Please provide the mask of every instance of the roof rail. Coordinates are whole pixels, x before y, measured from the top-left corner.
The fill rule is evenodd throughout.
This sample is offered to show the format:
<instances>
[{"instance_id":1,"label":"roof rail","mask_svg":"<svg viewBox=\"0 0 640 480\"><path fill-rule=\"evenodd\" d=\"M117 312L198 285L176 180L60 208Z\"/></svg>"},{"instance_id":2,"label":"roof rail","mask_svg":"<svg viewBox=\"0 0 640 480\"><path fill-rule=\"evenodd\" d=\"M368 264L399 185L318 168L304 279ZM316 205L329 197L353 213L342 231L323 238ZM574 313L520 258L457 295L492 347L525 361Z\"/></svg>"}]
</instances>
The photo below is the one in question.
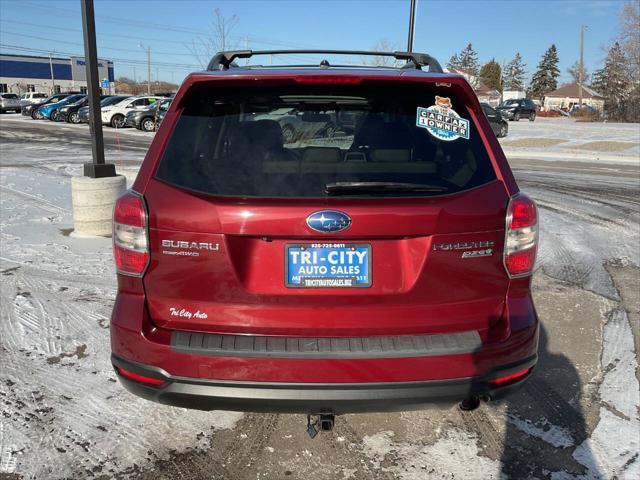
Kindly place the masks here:
<instances>
[{"instance_id":1,"label":"roof rail","mask_svg":"<svg viewBox=\"0 0 640 480\"><path fill-rule=\"evenodd\" d=\"M208 71L226 70L230 68L240 68L233 60L240 59L247 59L259 55L287 55L314 54L359 55L392 57L398 60L405 60L409 63L413 63L414 68L421 69L425 66L429 66L429 72L434 73L444 73L440 64L434 57L424 53L406 52L396 51L390 52L348 50L263 50L259 51L247 50L238 50L218 52L211 60L207 68ZM327 66L329 62L322 61L323 66Z\"/></svg>"}]
</instances>

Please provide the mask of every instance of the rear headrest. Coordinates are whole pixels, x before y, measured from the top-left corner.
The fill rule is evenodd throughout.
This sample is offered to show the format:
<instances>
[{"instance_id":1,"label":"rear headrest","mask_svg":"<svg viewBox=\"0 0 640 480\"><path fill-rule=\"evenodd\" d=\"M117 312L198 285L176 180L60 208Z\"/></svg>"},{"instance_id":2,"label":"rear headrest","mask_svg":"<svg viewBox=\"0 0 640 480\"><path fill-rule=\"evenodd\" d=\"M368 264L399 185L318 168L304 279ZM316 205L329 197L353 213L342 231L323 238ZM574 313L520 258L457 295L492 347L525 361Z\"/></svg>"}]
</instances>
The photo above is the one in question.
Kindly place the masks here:
<instances>
[{"instance_id":1,"label":"rear headrest","mask_svg":"<svg viewBox=\"0 0 640 480\"><path fill-rule=\"evenodd\" d=\"M370 114L365 117L357 128L354 136L353 145L358 147L363 146L375 146L377 139L384 134L384 122L382 118L377 115Z\"/></svg>"},{"instance_id":2,"label":"rear headrest","mask_svg":"<svg viewBox=\"0 0 640 480\"><path fill-rule=\"evenodd\" d=\"M249 129L249 135L252 141L253 145L262 148L283 148L283 143L282 130L277 121L265 119L248 123Z\"/></svg>"},{"instance_id":3,"label":"rear headrest","mask_svg":"<svg viewBox=\"0 0 640 480\"><path fill-rule=\"evenodd\" d=\"M364 120L358 129L354 137L353 146L358 147L366 146L370 148L394 149L397 148L409 148L412 143L412 138L407 125L399 122L384 122L379 116L370 116Z\"/></svg>"}]
</instances>

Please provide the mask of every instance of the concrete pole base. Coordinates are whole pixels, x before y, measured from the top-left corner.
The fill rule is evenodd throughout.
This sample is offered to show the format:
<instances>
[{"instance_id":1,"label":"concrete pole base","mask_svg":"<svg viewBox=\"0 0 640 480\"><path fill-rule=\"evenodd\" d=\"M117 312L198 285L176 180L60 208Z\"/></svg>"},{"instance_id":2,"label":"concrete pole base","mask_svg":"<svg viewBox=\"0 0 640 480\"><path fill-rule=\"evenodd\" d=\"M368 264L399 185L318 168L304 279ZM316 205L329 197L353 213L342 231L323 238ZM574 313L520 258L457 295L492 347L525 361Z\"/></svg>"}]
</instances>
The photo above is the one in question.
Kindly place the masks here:
<instances>
[{"instance_id":1,"label":"concrete pole base","mask_svg":"<svg viewBox=\"0 0 640 480\"><path fill-rule=\"evenodd\" d=\"M114 177L93 178L82 176L72 177L72 198L74 225L73 235L82 236L112 236L112 215L116 199L126 191L126 177L120 174Z\"/></svg>"}]
</instances>

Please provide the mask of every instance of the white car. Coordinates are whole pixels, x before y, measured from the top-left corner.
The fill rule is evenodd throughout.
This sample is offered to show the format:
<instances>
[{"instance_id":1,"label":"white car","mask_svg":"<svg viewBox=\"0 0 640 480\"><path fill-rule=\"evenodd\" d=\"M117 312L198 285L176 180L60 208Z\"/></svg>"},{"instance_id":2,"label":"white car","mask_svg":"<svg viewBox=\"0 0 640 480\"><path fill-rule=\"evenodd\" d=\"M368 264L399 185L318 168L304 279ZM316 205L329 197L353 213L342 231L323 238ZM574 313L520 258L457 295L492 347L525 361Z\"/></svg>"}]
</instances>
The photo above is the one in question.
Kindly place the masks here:
<instances>
[{"instance_id":1,"label":"white car","mask_svg":"<svg viewBox=\"0 0 640 480\"><path fill-rule=\"evenodd\" d=\"M101 114L103 124L108 125L114 128L121 128L125 126L125 118L127 114L133 110L142 109L147 109L156 102L165 98L161 96L132 96L114 105L102 107Z\"/></svg>"},{"instance_id":2,"label":"white car","mask_svg":"<svg viewBox=\"0 0 640 480\"><path fill-rule=\"evenodd\" d=\"M21 113L21 108L19 100L17 95L12 93L2 93L0 96L0 113L4 113L8 111L13 111L17 113Z\"/></svg>"},{"instance_id":3,"label":"white car","mask_svg":"<svg viewBox=\"0 0 640 480\"><path fill-rule=\"evenodd\" d=\"M20 96L20 104L22 107L33 104L40 104L44 102L49 96L48 94L41 92L26 92Z\"/></svg>"}]
</instances>

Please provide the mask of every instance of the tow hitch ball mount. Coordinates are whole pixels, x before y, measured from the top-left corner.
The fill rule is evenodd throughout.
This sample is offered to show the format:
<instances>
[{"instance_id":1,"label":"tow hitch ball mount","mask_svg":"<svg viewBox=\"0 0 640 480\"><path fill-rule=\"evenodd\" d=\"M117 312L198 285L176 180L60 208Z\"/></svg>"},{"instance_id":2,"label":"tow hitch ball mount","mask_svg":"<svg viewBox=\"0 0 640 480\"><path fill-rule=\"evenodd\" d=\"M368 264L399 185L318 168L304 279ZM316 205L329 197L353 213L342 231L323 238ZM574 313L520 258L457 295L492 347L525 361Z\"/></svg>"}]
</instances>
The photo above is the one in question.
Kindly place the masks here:
<instances>
[{"instance_id":1,"label":"tow hitch ball mount","mask_svg":"<svg viewBox=\"0 0 640 480\"><path fill-rule=\"evenodd\" d=\"M307 432L311 439L315 438L317 434L321 431L329 432L333 430L335 422L335 415L331 414L308 414L307 417Z\"/></svg>"}]
</instances>

